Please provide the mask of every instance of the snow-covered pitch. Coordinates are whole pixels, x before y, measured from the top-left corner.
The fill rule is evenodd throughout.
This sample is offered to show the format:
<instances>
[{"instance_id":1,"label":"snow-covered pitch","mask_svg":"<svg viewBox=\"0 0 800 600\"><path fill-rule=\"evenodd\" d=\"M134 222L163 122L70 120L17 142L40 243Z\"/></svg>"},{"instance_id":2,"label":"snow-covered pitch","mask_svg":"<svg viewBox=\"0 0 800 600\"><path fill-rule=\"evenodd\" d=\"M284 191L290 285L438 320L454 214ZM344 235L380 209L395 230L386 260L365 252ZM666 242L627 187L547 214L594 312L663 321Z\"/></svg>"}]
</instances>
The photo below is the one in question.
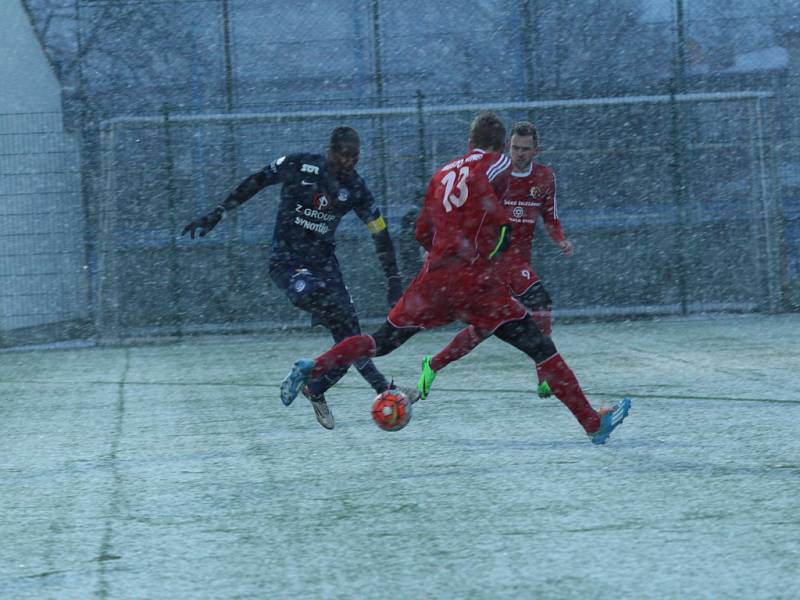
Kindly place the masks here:
<instances>
[{"instance_id":1,"label":"snow-covered pitch","mask_svg":"<svg viewBox=\"0 0 800 600\"><path fill-rule=\"evenodd\" d=\"M280 381L298 356L311 356L329 347L330 337L320 334L185 339L179 344L0 353L0 589L7 598L594 598L790 598L800 589L800 434L800 315L703 317L594 324L555 324L554 339L595 404L632 396L632 414L603 447L593 446L560 402L536 397L533 365L522 354L493 338L439 374L430 397L414 406L414 418L402 432L384 433L370 419L372 392L354 371L327 395L337 422L335 431L321 429L303 397L287 409L277 397ZM415 382L421 357L442 347L455 330L422 333L377 365L402 386Z\"/></svg>"}]
</instances>

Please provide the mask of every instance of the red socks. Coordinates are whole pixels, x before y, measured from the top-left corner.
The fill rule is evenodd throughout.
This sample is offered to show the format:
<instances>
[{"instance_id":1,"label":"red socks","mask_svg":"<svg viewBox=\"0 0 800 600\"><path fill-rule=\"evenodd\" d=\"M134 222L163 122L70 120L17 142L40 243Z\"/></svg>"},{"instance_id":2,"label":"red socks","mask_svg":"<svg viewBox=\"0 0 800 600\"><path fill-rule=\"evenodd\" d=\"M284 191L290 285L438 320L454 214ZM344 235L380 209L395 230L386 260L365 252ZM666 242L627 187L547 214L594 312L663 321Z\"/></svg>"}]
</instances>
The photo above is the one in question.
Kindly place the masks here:
<instances>
[{"instance_id":1,"label":"red socks","mask_svg":"<svg viewBox=\"0 0 800 600\"><path fill-rule=\"evenodd\" d=\"M346 367L357 361L370 358L374 355L376 348L374 339L368 335L358 335L346 338L315 359L315 365L311 373L311 378L317 378L332 369L340 367Z\"/></svg>"},{"instance_id":2,"label":"red socks","mask_svg":"<svg viewBox=\"0 0 800 600\"><path fill-rule=\"evenodd\" d=\"M429 364L432 369L437 372L452 362L459 359L467 354L489 336L473 326L469 326L456 334L449 344L433 357Z\"/></svg>"},{"instance_id":3,"label":"red socks","mask_svg":"<svg viewBox=\"0 0 800 600\"><path fill-rule=\"evenodd\" d=\"M600 428L600 416L592 407L586 398L574 374L558 353L557 353L536 366L539 381L546 380L550 386L554 394L573 414L587 433L594 433Z\"/></svg>"}]
</instances>

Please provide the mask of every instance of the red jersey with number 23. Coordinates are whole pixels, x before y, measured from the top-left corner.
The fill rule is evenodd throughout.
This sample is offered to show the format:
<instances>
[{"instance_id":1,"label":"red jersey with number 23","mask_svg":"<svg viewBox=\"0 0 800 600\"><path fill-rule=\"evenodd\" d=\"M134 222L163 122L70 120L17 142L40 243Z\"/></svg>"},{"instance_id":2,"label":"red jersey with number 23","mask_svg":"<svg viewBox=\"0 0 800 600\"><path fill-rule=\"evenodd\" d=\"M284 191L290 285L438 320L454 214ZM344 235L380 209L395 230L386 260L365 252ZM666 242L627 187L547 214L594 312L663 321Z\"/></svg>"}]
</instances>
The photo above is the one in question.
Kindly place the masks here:
<instances>
[{"instance_id":1,"label":"red jersey with number 23","mask_svg":"<svg viewBox=\"0 0 800 600\"><path fill-rule=\"evenodd\" d=\"M425 264L389 314L388 319L395 327L433 328L459 320L490 332L503 323L525 317L526 310L511 294L489 257L497 247L501 226L509 222L508 215L498 198L507 185L506 178L510 160L502 154L474 150L446 164L431 179L417 223L416 238L428 252Z\"/></svg>"},{"instance_id":2,"label":"red jersey with number 23","mask_svg":"<svg viewBox=\"0 0 800 600\"><path fill-rule=\"evenodd\" d=\"M510 160L501 153L486 152L477 149L446 164L433 176L427 190L423 206L417 221L416 238L429 253L425 268L434 269L453 264L472 265L488 258L496 246L501 225L509 223L509 219L499 200L506 188Z\"/></svg>"}]
</instances>

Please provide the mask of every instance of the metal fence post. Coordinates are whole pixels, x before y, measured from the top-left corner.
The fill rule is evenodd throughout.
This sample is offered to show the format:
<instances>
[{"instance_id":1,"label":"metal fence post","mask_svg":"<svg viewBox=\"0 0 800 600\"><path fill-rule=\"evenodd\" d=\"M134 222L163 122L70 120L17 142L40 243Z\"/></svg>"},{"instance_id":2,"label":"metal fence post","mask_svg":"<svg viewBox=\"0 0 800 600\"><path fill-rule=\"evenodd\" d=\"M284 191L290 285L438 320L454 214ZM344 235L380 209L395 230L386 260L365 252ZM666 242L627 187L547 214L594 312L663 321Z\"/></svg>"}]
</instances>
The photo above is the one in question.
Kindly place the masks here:
<instances>
[{"instance_id":1,"label":"metal fence post","mask_svg":"<svg viewBox=\"0 0 800 600\"><path fill-rule=\"evenodd\" d=\"M378 110L385 108L382 50L382 36L380 22L380 0L372 0L373 47L375 80L376 80L376 102ZM385 118L382 112L377 115L378 131L377 149L379 156L378 166L379 170L379 183L382 201L381 207L386 215L389 211L387 171L386 160L387 162L385 138Z\"/></svg>"},{"instance_id":2,"label":"metal fence post","mask_svg":"<svg viewBox=\"0 0 800 600\"><path fill-rule=\"evenodd\" d=\"M531 0L521 0L521 9L522 13L521 24L522 46L525 83L525 100L534 100L536 96L535 89L535 77L533 43L534 32L533 13L531 4Z\"/></svg>"},{"instance_id":3,"label":"metal fence post","mask_svg":"<svg viewBox=\"0 0 800 600\"><path fill-rule=\"evenodd\" d=\"M776 193L779 187L775 170L775 161L771 155L773 133L770 128L773 119L765 118L765 112L769 112L761 98L756 98L754 106L754 123L756 131L755 147L759 172L759 179L758 183L764 222L764 244L766 272L767 311L776 313L789 308L788 282L786 277L787 247L785 242L786 220L783 209L780 194Z\"/></svg>"},{"instance_id":4,"label":"metal fence post","mask_svg":"<svg viewBox=\"0 0 800 600\"><path fill-rule=\"evenodd\" d=\"M417 89L416 98L419 149L418 150L420 189L424 190L428 180L428 174L429 166L428 162L427 139L425 118L424 111L424 96L421 90Z\"/></svg>"},{"instance_id":5,"label":"metal fence post","mask_svg":"<svg viewBox=\"0 0 800 600\"><path fill-rule=\"evenodd\" d=\"M177 225L175 201L176 197L176 188L174 176L174 158L169 106L165 104L163 109L165 147L165 191L167 196L169 239L169 287L172 304L170 308L178 337L182 335L183 316L181 312L181 297L179 282L179 268L177 241Z\"/></svg>"},{"instance_id":6,"label":"metal fence post","mask_svg":"<svg viewBox=\"0 0 800 600\"><path fill-rule=\"evenodd\" d=\"M675 234L675 245L679 299L682 316L688 314L687 270L688 266L687 247L687 236L691 234L687 213L684 172L685 166L685 145L681 109L677 96L684 92L685 55L683 0L676 0L676 37L675 54L673 58L673 72L670 84L671 150L672 187L676 205L678 219Z\"/></svg>"}]
</instances>

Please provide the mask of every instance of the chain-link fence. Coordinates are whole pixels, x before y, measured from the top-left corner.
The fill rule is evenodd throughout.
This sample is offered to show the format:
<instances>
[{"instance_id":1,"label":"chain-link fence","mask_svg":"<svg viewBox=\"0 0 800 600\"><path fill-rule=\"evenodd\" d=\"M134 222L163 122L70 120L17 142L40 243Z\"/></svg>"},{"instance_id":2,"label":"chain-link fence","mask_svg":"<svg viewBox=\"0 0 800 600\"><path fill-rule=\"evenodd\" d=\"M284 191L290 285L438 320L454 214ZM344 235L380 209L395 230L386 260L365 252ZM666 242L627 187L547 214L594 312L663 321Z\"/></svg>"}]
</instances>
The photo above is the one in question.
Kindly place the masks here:
<instances>
[{"instance_id":1,"label":"chain-link fence","mask_svg":"<svg viewBox=\"0 0 800 600\"><path fill-rule=\"evenodd\" d=\"M469 122L479 108L492 108L508 122L530 116L540 125L544 150L539 160L556 168L562 221L579 250L572 260L561 259L546 240L540 240L536 265L547 281L561 314L594 316L684 313L709 310L777 310L786 262L781 240L783 221L776 199L776 174L770 134L772 102L770 93L739 93L510 103L480 106L419 104L376 111L187 116L171 115L108 121L103 128L105 196L101 234L103 284L97 301L99 332L108 337L232 328L274 327L306 321L270 283L266 271L278 190L264 191L202 241L177 237L182 224L219 202L240 179L287 152L322 149L331 128L344 122L358 128L365 140L361 173L378 194L398 247L415 244L412 232L401 227L405 214L414 209L435 166L463 152ZM367 232L356 218L348 218L339 229L338 249L345 274L362 317L385 317L381 274ZM676 143L676 123L691 133L683 144Z\"/></svg>"},{"instance_id":2,"label":"chain-link fence","mask_svg":"<svg viewBox=\"0 0 800 600\"><path fill-rule=\"evenodd\" d=\"M202 241L175 238L185 221L217 203L240 179L286 151L322 149L331 127L346 122L359 128L365 143L360 169L382 206L401 251L401 266L410 273L418 261L407 218L435 166L463 150L468 123L477 108L493 107L508 121L530 117L540 126L544 149L539 159L557 170L561 216L578 254L565 261L540 234L534 256L562 315L616 315L724 310L779 310L800 308L800 88L800 7L773 0L721 3L710 0L542 0L485 0L454 16L451 3L372 0L307 1L279 7L254 0L24 0L63 85L63 115L51 115L48 126L27 131L28 140L59 138L57 166L42 164L45 156L19 146L18 124L35 118L19 114L0 120L3 160L0 175L0 217L19 233L0 233L0 262L8 281L3 293L2 344L97 335L112 337L201 330L249 329L306 321L270 285L265 272L277 191L266 190ZM339 232L339 251L361 315L384 317L382 279L366 230L354 219L347 219Z\"/></svg>"},{"instance_id":3,"label":"chain-link fence","mask_svg":"<svg viewBox=\"0 0 800 600\"><path fill-rule=\"evenodd\" d=\"M64 133L60 114L54 113L0 115L0 346L91 335L90 316L89 271L87 267L83 208L81 202L76 142L74 137Z\"/></svg>"}]
</instances>

